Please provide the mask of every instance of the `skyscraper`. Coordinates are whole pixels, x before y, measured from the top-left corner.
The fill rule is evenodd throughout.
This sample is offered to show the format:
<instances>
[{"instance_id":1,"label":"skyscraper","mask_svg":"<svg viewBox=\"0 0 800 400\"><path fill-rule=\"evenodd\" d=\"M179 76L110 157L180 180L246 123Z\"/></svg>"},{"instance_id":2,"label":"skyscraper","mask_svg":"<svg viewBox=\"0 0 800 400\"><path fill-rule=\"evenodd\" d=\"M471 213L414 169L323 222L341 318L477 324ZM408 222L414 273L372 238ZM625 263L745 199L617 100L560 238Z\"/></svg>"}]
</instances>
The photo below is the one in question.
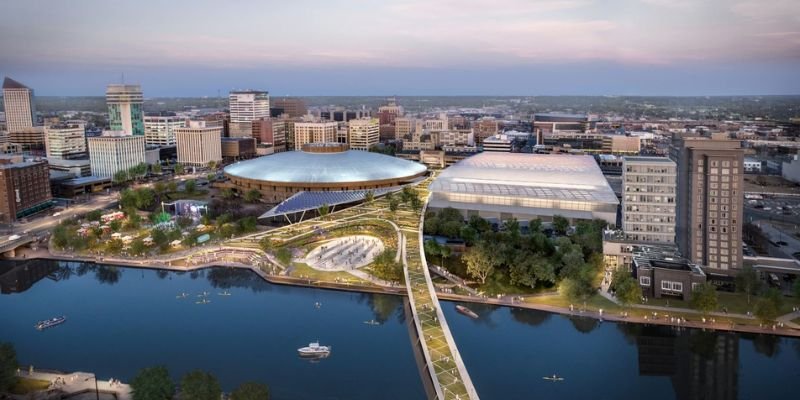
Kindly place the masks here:
<instances>
[{"instance_id":1,"label":"skyscraper","mask_svg":"<svg viewBox=\"0 0 800 400\"><path fill-rule=\"evenodd\" d=\"M36 121L36 111L34 101L34 94L33 90L22 84L6 76L3 83L3 94L6 123L8 132L14 133L19 132L34 126Z\"/></svg>"},{"instance_id":2,"label":"skyscraper","mask_svg":"<svg viewBox=\"0 0 800 400\"><path fill-rule=\"evenodd\" d=\"M182 164L197 166L205 166L211 161L219 162L222 161L221 141L222 127L209 124L205 121L189 121L188 126L175 129L177 149L177 161Z\"/></svg>"},{"instance_id":3,"label":"skyscraper","mask_svg":"<svg viewBox=\"0 0 800 400\"><path fill-rule=\"evenodd\" d=\"M91 169L92 175L103 177L113 177L118 171L126 171L139 164L145 163L145 139L143 135L131 135L121 131L105 131L102 136L89 137L88 141Z\"/></svg>"},{"instance_id":4,"label":"skyscraper","mask_svg":"<svg viewBox=\"0 0 800 400\"><path fill-rule=\"evenodd\" d=\"M47 126L44 128L46 148L46 153L48 158L63 159L72 159L81 158L86 155L86 139L84 125L80 123L63 123L61 124Z\"/></svg>"},{"instance_id":5,"label":"skyscraper","mask_svg":"<svg viewBox=\"0 0 800 400\"><path fill-rule=\"evenodd\" d=\"M245 91L232 91L229 95L230 121L229 137L252 137L252 121L270 117L270 102L268 92L264 91L247 90Z\"/></svg>"},{"instance_id":6,"label":"skyscraper","mask_svg":"<svg viewBox=\"0 0 800 400\"><path fill-rule=\"evenodd\" d=\"M735 275L742 266L742 251L741 240L743 212L743 150L739 141L728 139L719 134L712 137L700 136L674 137L670 150L671 158L676 161L678 169L678 187L676 228L678 246L683 255L702 267L707 274Z\"/></svg>"},{"instance_id":7,"label":"skyscraper","mask_svg":"<svg viewBox=\"0 0 800 400\"><path fill-rule=\"evenodd\" d=\"M108 106L110 130L115 131L122 131L129 135L145 135L144 131L143 112L142 108L143 102L143 94L140 85L112 84L108 84L106 92L106 101Z\"/></svg>"},{"instance_id":8,"label":"skyscraper","mask_svg":"<svg viewBox=\"0 0 800 400\"><path fill-rule=\"evenodd\" d=\"M661 243L674 243L675 237L676 199L676 166L675 162L665 157L650 157L630 156L624 158L622 170L623 193L622 200L622 226L627 240Z\"/></svg>"}]
</instances>

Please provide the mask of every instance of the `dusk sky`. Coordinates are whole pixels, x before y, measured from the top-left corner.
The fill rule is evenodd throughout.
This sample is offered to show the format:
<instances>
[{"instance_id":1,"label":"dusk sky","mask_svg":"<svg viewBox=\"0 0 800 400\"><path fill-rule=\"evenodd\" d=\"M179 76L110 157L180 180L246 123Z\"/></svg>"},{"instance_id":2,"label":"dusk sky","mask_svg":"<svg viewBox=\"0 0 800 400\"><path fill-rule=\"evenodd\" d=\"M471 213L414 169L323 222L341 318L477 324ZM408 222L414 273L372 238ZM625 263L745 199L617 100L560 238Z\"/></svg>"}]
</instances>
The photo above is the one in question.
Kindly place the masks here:
<instances>
[{"instance_id":1,"label":"dusk sky","mask_svg":"<svg viewBox=\"0 0 800 400\"><path fill-rule=\"evenodd\" d=\"M274 95L671 95L800 94L800 0L360 0L220 1L86 0L65 1L4 0L0 17L0 72L33 87L38 95L102 95L106 84L119 81L123 72L127 83L142 83L145 96L215 96L235 88L267 89Z\"/></svg>"}]
</instances>

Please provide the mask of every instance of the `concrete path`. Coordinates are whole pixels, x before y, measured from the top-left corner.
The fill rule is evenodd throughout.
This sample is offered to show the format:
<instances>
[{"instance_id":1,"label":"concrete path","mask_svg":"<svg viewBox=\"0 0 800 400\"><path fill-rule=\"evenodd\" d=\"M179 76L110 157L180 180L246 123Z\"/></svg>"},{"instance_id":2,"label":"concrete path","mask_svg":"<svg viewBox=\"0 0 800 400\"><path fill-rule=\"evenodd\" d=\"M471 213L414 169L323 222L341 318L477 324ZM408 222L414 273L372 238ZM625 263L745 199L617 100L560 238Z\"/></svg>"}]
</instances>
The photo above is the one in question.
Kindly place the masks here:
<instances>
[{"instance_id":1,"label":"concrete path","mask_svg":"<svg viewBox=\"0 0 800 400\"><path fill-rule=\"evenodd\" d=\"M32 373L28 370L20 370L16 375L25 378L41 380L51 382L50 388L47 392L43 392L33 398L51 398L54 393L60 392L66 395L71 395L83 392L91 392L94 396L96 389L102 394L112 394L116 399L123 400L132 400L132 389L128 384L120 383L112 383L108 380L97 380L94 374L83 372L66 373L44 372L34 370ZM22 398L29 399L29 395Z\"/></svg>"}]
</instances>

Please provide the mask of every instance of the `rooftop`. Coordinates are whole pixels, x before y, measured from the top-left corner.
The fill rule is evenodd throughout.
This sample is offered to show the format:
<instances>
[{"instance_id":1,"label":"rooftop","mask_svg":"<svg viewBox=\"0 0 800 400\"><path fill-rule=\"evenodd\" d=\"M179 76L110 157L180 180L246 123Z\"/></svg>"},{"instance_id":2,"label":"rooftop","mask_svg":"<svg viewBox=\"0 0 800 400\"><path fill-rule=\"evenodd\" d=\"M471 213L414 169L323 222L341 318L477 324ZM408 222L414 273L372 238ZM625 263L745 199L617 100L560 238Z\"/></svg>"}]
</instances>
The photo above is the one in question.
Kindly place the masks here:
<instances>
[{"instance_id":1,"label":"rooftop","mask_svg":"<svg viewBox=\"0 0 800 400\"><path fill-rule=\"evenodd\" d=\"M279 153L236 163L225 168L226 174L249 179L288 183L340 183L363 182L409 178L425 173L427 169L424 165L418 163L376 153L352 150L339 152L315 152L293 151Z\"/></svg>"},{"instance_id":2,"label":"rooftop","mask_svg":"<svg viewBox=\"0 0 800 400\"><path fill-rule=\"evenodd\" d=\"M3 83L3 89L31 89L29 88L23 84L8 77L5 77Z\"/></svg>"},{"instance_id":3,"label":"rooftop","mask_svg":"<svg viewBox=\"0 0 800 400\"><path fill-rule=\"evenodd\" d=\"M623 156L625 162L646 163L650 164L653 163L662 163L675 165L675 162L667 157L659 157L637 156Z\"/></svg>"},{"instance_id":4,"label":"rooftop","mask_svg":"<svg viewBox=\"0 0 800 400\"><path fill-rule=\"evenodd\" d=\"M592 156L576 155L484 152L465 159L444 170L430 186L431 191L471 194L582 201L591 201L614 204L618 204L617 198Z\"/></svg>"}]
</instances>

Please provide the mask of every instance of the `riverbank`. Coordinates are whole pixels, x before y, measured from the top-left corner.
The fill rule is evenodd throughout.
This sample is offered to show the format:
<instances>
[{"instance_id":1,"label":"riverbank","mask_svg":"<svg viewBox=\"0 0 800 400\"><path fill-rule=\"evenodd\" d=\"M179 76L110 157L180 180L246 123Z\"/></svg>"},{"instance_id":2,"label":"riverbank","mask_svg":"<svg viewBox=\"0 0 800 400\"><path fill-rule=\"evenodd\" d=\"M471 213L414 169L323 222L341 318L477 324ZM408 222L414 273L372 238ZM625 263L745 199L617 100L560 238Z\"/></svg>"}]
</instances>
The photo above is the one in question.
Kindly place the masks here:
<instances>
[{"instance_id":1,"label":"riverbank","mask_svg":"<svg viewBox=\"0 0 800 400\"><path fill-rule=\"evenodd\" d=\"M48 382L49 386L46 390L17 395L9 395L11 399L20 400L36 399L71 398L84 394L106 398L110 397L117 400L132 400L132 388L127 384L109 380L98 380L94 373L78 372L67 373L59 371L43 370L36 370L32 367L18 369L16 376L20 378Z\"/></svg>"},{"instance_id":2,"label":"riverbank","mask_svg":"<svg viewBox=\"0 0 800 400\"><path fill-rule=\"evenodd\" d=\"M800 330L787 325L781 327L777 326L760 327L752 317L734 314L721 316L715 313L704 321L702 316L694 310L684 309L658 309L629 307L627 312L609 312L609 308L604 309L589 306L582 310L577 307L565 306L536 302L536 297L530 297L504 296L497 298L481 296L467 296L450 293L437 292L438 297L443 300L536 310L569 316L589 318L605 321L692 328L727 332L750 333L758 333L791 337L800 337ZM155 264L143 260L135 262L127 260L107 258L100 260L94 258L77 256L67 257L51 254L43 249L34 252L30 250L19 257L6 259L20 261L36 259L115 265L123 267L187 272L215 267L226 267L250 270L269 283L275 284L364 293L386 294L407 296L405 286L397 286L361 285L353 283L308 279L268 273L255 266L232 262L213 262L182 266ZM631 311L639 311L649 313L644 315Z\"/></svg>"}]
</instances>

